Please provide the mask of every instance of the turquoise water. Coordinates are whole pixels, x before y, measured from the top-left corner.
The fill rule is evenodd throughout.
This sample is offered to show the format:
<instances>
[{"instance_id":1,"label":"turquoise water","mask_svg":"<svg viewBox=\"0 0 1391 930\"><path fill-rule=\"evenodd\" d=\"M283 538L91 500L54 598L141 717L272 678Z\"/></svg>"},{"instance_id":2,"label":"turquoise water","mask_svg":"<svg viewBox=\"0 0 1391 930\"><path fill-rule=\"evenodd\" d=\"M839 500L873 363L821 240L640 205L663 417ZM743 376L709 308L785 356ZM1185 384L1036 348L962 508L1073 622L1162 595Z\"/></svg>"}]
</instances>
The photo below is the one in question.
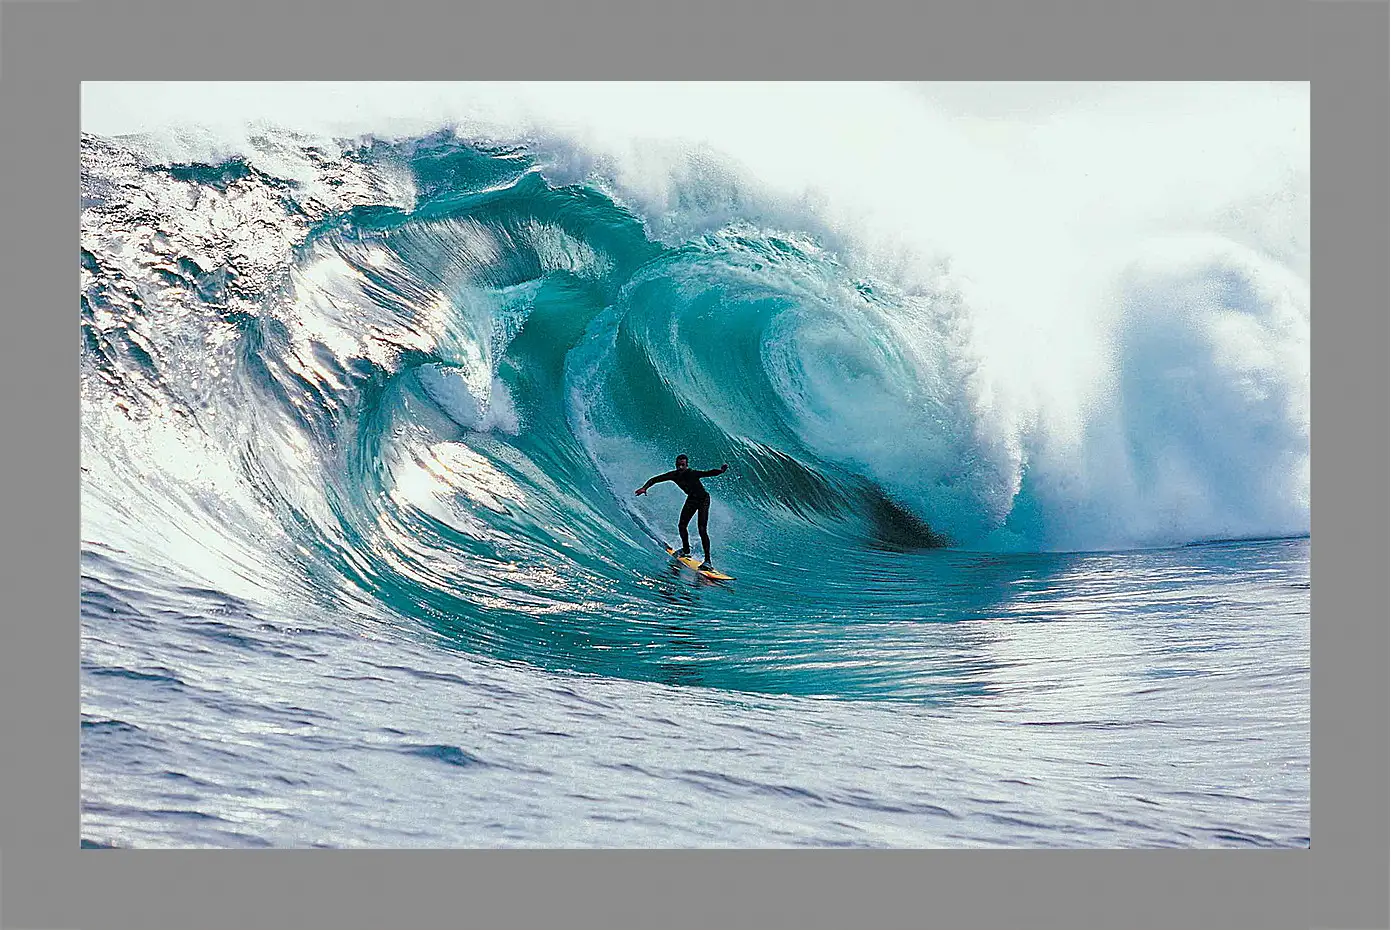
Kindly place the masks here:
<instances>
[{"instance_id":1,"label":"turquoise water","mask_svg":"<svg viewBox=\"0 0 1391 930\"><path fill-rule=\"evenodd\" d=\"M83 841L101 845L489 846L500 845L1307 846L1309 544L1284 497L1308 437L1275 413L1288 386L1227 368L1183 322L1156 324L1150 291L1122 353L1114 406L1099 411L1068 480L1036 430L1004 431L981 391L981 368L964 335L971 302L949 275L912 286L858 263L852 249L814 221L753 222L756 205L696 226L644 216L597 176L578 181L553 166L542 147L501 148L439 136L298 153L318 174L285 178L245 160L168 166L130 140L83 139ZM665 557L682 497L669 485L631 494L679 452L728 474L710 480L715 563L737 580L710 584ZM1231 268L1215 269L1228 311L1262 314L1261 291ZM710 215L711 190L693 182L671 209ZM1129 450L1125 482L1088 482L1119 448ZM1241 420L1218 441L1194 426L1217 410Z\"/></svg>"}]
</instances>

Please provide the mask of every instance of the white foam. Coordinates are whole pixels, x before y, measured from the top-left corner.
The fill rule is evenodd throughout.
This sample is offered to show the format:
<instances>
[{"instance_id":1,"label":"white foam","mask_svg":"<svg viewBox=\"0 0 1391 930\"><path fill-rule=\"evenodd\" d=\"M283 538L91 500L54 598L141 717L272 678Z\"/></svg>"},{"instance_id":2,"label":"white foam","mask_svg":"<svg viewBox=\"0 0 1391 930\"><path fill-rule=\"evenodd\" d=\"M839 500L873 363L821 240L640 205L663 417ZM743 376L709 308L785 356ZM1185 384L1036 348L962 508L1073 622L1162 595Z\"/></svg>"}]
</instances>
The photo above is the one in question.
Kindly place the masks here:
<instances>
[{"instance_id":1,"label":"white foam","mask_svg":"<svg viewBox=\"0 0 1391 930\"><path fill-rule=\"evenodd\" d=\"M487 432L495 430L516 436L520 430L520 422L508 388L502 380L494 376L485 368L448 367L431 364L420 367L417 372L420 383L428 395L459 425L474 432Z\"/></svg>"}]
</instances>

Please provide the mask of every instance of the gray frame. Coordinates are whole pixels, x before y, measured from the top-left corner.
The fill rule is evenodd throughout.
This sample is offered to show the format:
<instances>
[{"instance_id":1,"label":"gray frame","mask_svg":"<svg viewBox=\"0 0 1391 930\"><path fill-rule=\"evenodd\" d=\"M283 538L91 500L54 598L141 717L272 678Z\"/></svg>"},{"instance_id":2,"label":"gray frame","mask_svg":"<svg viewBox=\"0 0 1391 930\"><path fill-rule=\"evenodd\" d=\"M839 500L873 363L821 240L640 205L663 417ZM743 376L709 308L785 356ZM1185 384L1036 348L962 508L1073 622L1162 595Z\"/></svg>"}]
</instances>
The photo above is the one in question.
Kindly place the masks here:
<instances>
[{"instance_id":1,"label":"gray frame","mask_svg":"<svg viewBox=\"0 0 1391 930\"><path fill-rule=\"evenodd\" d=\"M372 5L344 0L244 1L195 4L141 0L10 2L0 12L0 304L4 309L3 366L4 620L0 627L0 925L7 927L604 927L1185 927L1387 927L1387 506L1387 4L1354 0L1260 0L1146 5L999 0L890 12L888 3L803 4L763 0L726 15L706 4L619 0L596 7L524 0L473 8L438 0ZM1312 849L1291 851L1015 852L227 852L79 851L78 687L76 222L77 118L80 79L547 78L709 78L1152 79L1275 79L1312 81L1314 297L1314 500Z\"/></svg>"}]
</instances>

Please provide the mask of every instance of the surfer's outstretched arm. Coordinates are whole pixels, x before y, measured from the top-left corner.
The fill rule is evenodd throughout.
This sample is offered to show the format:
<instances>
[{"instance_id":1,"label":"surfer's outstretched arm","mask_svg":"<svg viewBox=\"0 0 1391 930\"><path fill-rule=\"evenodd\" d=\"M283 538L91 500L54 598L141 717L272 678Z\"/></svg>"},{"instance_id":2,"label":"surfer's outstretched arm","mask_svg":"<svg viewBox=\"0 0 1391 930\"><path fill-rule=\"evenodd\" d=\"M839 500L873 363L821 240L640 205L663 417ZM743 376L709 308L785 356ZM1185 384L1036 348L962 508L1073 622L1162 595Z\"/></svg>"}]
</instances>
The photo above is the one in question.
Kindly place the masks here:
<instances>
[{"instance_id":1,"label":"surfer's outstretched arm","mask_svg":"<svg viewBox=\"0 0 1391 930\"><path fill-rule=\"evenodd\" d=\"M704 479L703 478L715 477L721 475L728 469L727 463L722 465L718 468L704 471L699 471L695 472L696 477Z\"/></svg>"},{"instance_id":2,"label":"surfer's outstretched arm","mask_svg":"<svg viewBox=\"0 0 1391 930\"><path fill-rule=\"evenodd\" d=\"M661 482L672 480L676 474L674 470L651 478L641 487L635 490L635 495L640 495L645 494L650 487Z\"/></svg>"}]
</instances>

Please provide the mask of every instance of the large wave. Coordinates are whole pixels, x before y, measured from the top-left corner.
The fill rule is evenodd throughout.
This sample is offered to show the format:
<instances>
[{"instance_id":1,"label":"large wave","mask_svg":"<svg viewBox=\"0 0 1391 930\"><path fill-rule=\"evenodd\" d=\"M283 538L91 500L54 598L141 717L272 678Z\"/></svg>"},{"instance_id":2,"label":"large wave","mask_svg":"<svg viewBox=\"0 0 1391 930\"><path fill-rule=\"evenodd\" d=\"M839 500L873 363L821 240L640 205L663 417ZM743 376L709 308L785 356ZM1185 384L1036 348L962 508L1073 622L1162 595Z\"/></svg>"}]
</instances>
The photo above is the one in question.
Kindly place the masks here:
<instances>
[{"instance_id":1,"label":"large wave","mask_svg":"<svg viewBox=\"0 0 1391 930\"><path fill-rule=\"evenodd\" d=\"M671 591L651 582L653 542L674 536L672 501L633 498L632 489L685 451L700 468L730 462L715 499L716 548L750 573L790 549L811 562L857 561L867 553L935 548L1034 550L1150 546L1224 537L1308 532L1308 288L1297 221L1298 171L1215 211L1216 222L1165 229L1094 253L1070 303L1061 299L1057 244L1031 248L1007 213L995 213L1003 256L982 263L990 236L976 225L963 233L962 258L950 246L960 202L912 218L933 235L896 239L836 201L761 183L756 165L705 146L627 162L577 133L504 137L467 128L337 142L268 129L241 140L238 153L174 151L166 139L83 136L82 265L84 537L94 543L156 553L231 592L303 592L364 619L397 610L457 624L462 604L480 608L469 635L486 642L499 615L527 618L505 632L564 652L566 636L623 648L621 626L547 624L547 616L589 611L631 620ZM914 166L854 181L853 189L907 198L934 154L918 150ZM946 151L943 166L963 170L959 153Z\"/></svg>"}]
</instances>

